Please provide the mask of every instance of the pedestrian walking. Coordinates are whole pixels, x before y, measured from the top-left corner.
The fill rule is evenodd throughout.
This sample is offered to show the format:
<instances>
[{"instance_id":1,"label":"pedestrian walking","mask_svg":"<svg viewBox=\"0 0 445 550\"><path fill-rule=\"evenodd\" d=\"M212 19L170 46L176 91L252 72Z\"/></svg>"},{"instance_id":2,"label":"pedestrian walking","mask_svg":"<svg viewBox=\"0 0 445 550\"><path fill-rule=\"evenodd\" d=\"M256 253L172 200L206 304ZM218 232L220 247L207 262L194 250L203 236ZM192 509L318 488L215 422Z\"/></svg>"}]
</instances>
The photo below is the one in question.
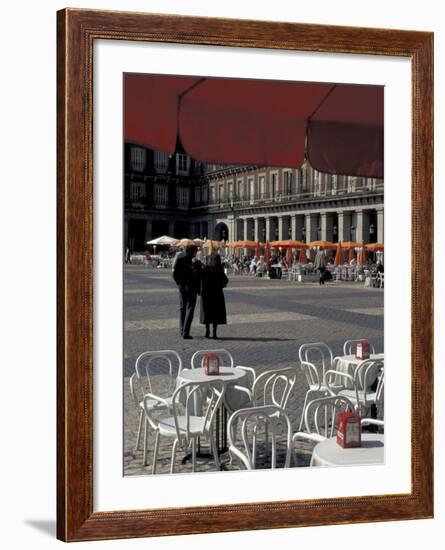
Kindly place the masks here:
<instances>
[{"instance_id":1,"label":"pedestrian walking","mask_svg":"<svg viewBox=\"0 0 445 550\"><path fill-rule=\"evenodd\" d=\"M314 262L314 268L319 270L319 285L324 285L325 283L325 272L327 263L326 258L325 252L320 248L317 252Z\"/></svg>"},{"instance_id":2,"label":"pedestrian walking","mask_svg":"<svg viewBox=\"0 0 445 550\"><path fill-rule=\"evenodd\" d=\"M201 277L200 323L206 326L205 338L210 338L210 324L213 329L212 337L217 340L217 325L227 324L225 300L223 290L228 283L228 279L224 272L219 254L213 252L208 259L207 265L201 269Z\"/></svg>"},{"instance_id":3,"label":"pedestrian walking","mask_svg":"<svg viewBox=\"0 0 445 550\"><path fill-rule=\"evenodd\" d=\"M197 247L192 245L187 247L184 254L177 257L173 271L173 278L178 287L180 303L180 313L179 320L181 336L185 339L192 339L190 333L197 297L200 286L202 263L196 258L197 252Z\"/></svg>"}]
</instances>

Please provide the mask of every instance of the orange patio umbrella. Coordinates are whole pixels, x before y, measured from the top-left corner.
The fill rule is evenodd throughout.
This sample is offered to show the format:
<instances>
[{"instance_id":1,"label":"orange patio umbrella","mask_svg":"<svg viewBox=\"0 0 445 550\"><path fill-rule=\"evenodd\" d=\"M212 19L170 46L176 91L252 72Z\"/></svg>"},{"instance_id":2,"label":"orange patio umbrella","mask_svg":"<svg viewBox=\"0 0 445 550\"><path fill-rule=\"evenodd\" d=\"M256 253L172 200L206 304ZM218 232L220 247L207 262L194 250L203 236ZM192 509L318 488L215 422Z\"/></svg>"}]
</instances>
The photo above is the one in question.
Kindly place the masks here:
<instances>
[{"instance_id":1,"label":"orange patio umbrella","mask_svg":"<svg viewBox=\"0 0 445 550\"><path fill-rule=\"evenodd\" d=\"M349 256L348 261L350 262L355 259L355 249L354 247L350 247L349 250Z\"/></svg>"},{"instance_id":2,"label":"orange patio umbrella","mask_svg":"<svg viewBox=\"0 0 445 550\"><path fill-rule=\"evenodd\" d=\"M202 246L206 248L212 249L213 248L220 248L226 245L221 242L222 241L212 240L206 240L203 244Z\"/></svg>"},{"instance_id":3,"label":"orange patio umbrella","mask_svg":"<svg viewBox=\"0 0 445 550\"><path fill-rule=\"evenodd\" d=\"M256 241L248 240L241 240L237 241L234 241L229 244L230 247L237 248L255 248L257 247L257 243Z\"/></svg>"},{"instance_id":4,"label":"orange patio umbrella","mask_svg":"<svg viewBox=\"0 0 445 550\"><path fill-rule=\"evenodd\" d=\"M364 245L362 245L358 258L358 264L361 265L365 265L366 263L366 251Z\"/></svg>"},{"instance_id":5,"label":"orange patio umbrella","mask_svg":"<svg viewBox=\"0 0 445 550\"><path fill-rule=\"evenodd\" d=\"M292 249L291 247L288 247L286 251L285 259L288 265L291 265L293 260L293 256Z\"/></svg>"},{"instance_id":6,"label":"orange patio umbrella","mask_svg":"<svg viewBox=\"0 0 445 550\"><path fill-rule=\"evenodd\" d=\"M270 258L270 246L269 242L266 242L264 249L264 262L267 264L269 262Z\"/></svg>"},{"instance_id":7,"label":"orange patio umbrella","mask_svg":"<svg viewBox=\"0 0 445 550\"><path fill-rule=\"evenodd\" d=\"M343 252L342 243L340 242L337 247L336 253L334 261L334 265L337 266L342 265L343 261Z\"/></svg>"},{"instance_id":8,"label":"orange patio umbrella","mask_svg":"<svg viewBox=\"0 0 445 550\"><path fill-rule=\"evenodd\" d=\"M337 247L337 243L330 242L330 241L321 240L317 240L311 242L306 245L311 248L314 247L319 247L325 249L336 249Z\"/></svg>"},{"instance_id":9,"label":"orange patio umbrella","mask_svg":"<svg viewBox=\"0 0 445 550\"><path fill-rule=\"evenodd\" d=\"M306 248L301 248L300 250L299 259L299 263L304 264L308 263L307 262Z\"/></svg>"},{"instance_id":10,"label":"orange patio umbrella","mask_svg":"<svg viewBox=\"0 0 445 550\"><path fill-rule=\"evenodd\" d=\"M301 241L290 239L288 240L284 240L272 241L270 244L271 248L275 248L279 247L284 248L294 248L299 249L306 246L306 244Z\"/></svg>"},{"instance_id":11,"label":"orange patio umbrella","mask_svg":"<svg viewBox=\"0 0 445 550\"><path fill-rule=\"evenodd\" d=\"M349 250L352 248L356 248L360 246L361 246L361 244L356 242L348 241L343 241L342 243L341 241L341 245L344 251L345 250Z\"/></svg>"},{"instance_id":12,"label":"orange patio umbrella","mask_svg":"<svg viewBox=\"0 0 445 550\"><path fill-rule=\"evenodd\" d=\"M184 238L180 240L174 245L177 247L197 246L199 246L194 240L186 238Z\"/></svg>"},{"instance_id":13,"label":"orange patio umbrella","mask_svg":"<svg viewBox=\"0 0 445 550\"><path fill-rule=\"evenodd\" d=\"M365 245L365 249L368 251L376 252L379 251L384 251L384 244L382 243L369 243Z\"/></svg>"}]
</instances>

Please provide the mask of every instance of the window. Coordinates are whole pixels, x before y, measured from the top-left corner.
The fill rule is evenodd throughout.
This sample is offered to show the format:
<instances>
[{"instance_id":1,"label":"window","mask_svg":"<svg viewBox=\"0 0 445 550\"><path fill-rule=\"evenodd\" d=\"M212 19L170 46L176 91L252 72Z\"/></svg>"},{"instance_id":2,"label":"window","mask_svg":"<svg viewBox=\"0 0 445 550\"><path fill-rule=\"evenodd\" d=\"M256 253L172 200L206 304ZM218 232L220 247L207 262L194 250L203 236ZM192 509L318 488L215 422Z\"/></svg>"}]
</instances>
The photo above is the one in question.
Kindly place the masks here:
<instances>
[{"instance_id":1,"label":"window","mask_svg":"<svg viewBox=\"0 0 445 550\"><path fill-rule=\"evenodd\" d=\"M131 167L132 171L141 172L145 170L146 162L146 149L139 147L131 147Z\"/></svg>"},{"instance_id":2,"label":"window","mask_svg":"<svg viewBox=\"0 0 445 550\"><path fill-rule=\"evenodd\" d=\"M302 173L302 169L301 168L296 170L296 188L295 190L296 194L301 193L302 189L302 177L303 177Z\"/></svg>"},{"instance_id":3,"label":"window","mask_svg":"<svg viewBox=\"0 0 445 550\"><path fill-rule=\"evenodd\" d=\"M233 182L228 182L228 196L229 200L232 200L233 198Z\"/></svg>"},{"instance_id":4,"label":"window","mask_svg":"<svg viewBox=\"0 0 445 550\"><path fill-rule=\"evenodd\" d=\"M144 198L145 198L146 194L146 191L145 184L140 182L131 182L130 192L130 196L131 200L135 201L139 201Z\"/></svg>"},{"instance_id":5,"label":"window","mask_svg":"<svg viewBox=\"0 0 445 550\"><path fill-rule=\"evenodd\" d=\"M219 199L220 203L224 202L225 198L224 193L224 184L220 184L219 187Z\"/></svg>"},{"instance_id":6,"label":"window","mask_svg":"<svg viewBox=\"0 0 445 550\"><path fill-rule=\"evenodd\" d=\"M254 202L255 194L255 182L254 178L249 178L248 181L248 186L250 203L252 204Z\"/></svg>"},{"instance_id":7,"label":"window","mask_svg":"<svg viewBox=\"0 0 445 550\"><path fill-rule=\"evenodd\" d=\"M292 172L288 171L283 172L284 178L284 194L288 196L292 195Z\"/></svg>"},{"instance_id":8,"label":"window","mask_svg":"<svg viewBox=\"0 0 445 550\"><path fill-rule=\"evenodd\" d=\"M332 195L334 195L337 193L338 183L338 176L336 175L330 175L329 178L329 182Z\"/></svg>"},{"instance_id":9,"label":"window","mask_svg":"<svg viewBox=\"0 0 445 550\"><path fill-rule=\"evenodd\" d=\"M159 173L166 173L168 169L168 154L163 152L160 152L156 151L154 155L155 170Z\"/></svg>"},{"instance_id":10,"label":"window","mask_svg":"<svg viewBox=\"0 0 445 550\"><path fill-rule=\"evenodd\" d=\"M208 201L208 188L207 186L203 186L202 191L202 201L203 203L207 203Z\"/></svg>"},{"instance_id":11,"label":"window","mask_svg":"<svg viewBox=\"0 0 445 550\"><path fill-rule=\"evenodd\" d=\"M216 188L217 187L213 186L210 188L211 192L211 203L215 204L217 202L216 197Z\"/></svg>"},{"instance_id":12,"label":"window","mask_svg":"<svg viewBox=\"0 0 445 550\"><path fill-rule=\"evenodd\" d=\"M177 204L181 207L187 207L189 203L189 188L180 187L176 189L178 193L177 200Z\"/></svg>"},{"instance_id":13,"label":"window","mask_svg":"<svg viewBox=\"0 0 445 550\"><path fill-rule=\"evenodd\" d=\"M265 176L259 176L259 193L260 199L264 199L265 197Z\"/></svg>"},{"instance_id":14,"label":"window","mask_svg":"<svg viewBox=\"0 0 445 550\"><path fill-rule=\"evenodd\" d=\"M237 193L240 201L244 199L244 184L243 179L239 179L238 181L237 179Z\"/></svg>"},{"instance_id":15,"label":"window","mask_svg":"<svg viewBox=\"0 0 445 550\"><path fill-rule=\"evenodd\" d=\"M177 154L176 159L176 165L177 173L180 174L187 175L189 171L190 162L190 158L187 155L183 154Z\"/></svg>"},{"instance_id":16,"label":"window","mask_svg":"<svg viewBox=\"0 0 445 550\"><path fill-rule=\"evenodd\" d=\"M167 206L168 202L168 187L165 185L154 185L154 201L157 206Z\"/></svg>"},{"instance_id":17,"label":"window","mask_svg":"<svg viewBox=\"0 0 445 550\"><path fill-rule=\"evenodd\" d=\"M201 188L199 187L195 187L194 194L194 198L195 204L200 204L201 200Z\"/></svg>"},{"instance_id":18,"label":"window","mask_svg":"<svg viewBox=\"0 0 445 550\"><path fill-rule=\"evenodd\" d=\"M272 173L271 176L271 194L273 198L277 195L278 191L278 174L276 173Z\"/></svg>"}]
</instances>

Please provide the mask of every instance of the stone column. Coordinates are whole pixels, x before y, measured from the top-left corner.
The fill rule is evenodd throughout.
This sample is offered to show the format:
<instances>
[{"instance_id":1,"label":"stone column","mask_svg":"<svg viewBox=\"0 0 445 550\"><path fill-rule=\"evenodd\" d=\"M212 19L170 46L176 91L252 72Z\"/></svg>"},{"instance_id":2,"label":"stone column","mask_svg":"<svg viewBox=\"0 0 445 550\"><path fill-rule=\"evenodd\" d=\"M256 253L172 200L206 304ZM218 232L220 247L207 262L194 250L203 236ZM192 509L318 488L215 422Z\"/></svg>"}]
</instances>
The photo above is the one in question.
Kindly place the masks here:
<instances>
[{"instance_id":1,"label":"stone column","mask_svg":"<svg viewBox=\"0 0 445 550\"><path fill-rule=\"evenodd\" d=\"M363 242L364 238L364 227L363 218L364 218L362 210L358 210L356 213L356 242Z\"/></svg>"},{"instance_id":2,"label":"stone column","mask_svg":"<svg viewBox=\"0 0 445 550\"><path fill-rule=\"evenodd\" d=\"M321 240L328 240L327 220L327 214L326 212L322 212L320 215L321 223Z\"/></svg>"},{"instance_id":3,"label":"stone column","mask_svg":"<svg viewBox=\"0 0 445 550\"><path fill-rule=\"evenodd\" d=\"M278 219L278 240L284 240L286 237L283 236L283 230L284 220L283 216L279 216Z\"/></svg>"},{"instance_id":4,"label":"stone column","mask_svg":"<svg viewBox=\"0 0 445 550\"><path fill-rule=\"evenodd\" d=\"M291 232L291 239L293 240L297 240L297 219L296 215L292 215L290 216Z\"/></svg>"},{"instance_id":5,"label":"stone column","mask_svg":"<svg viewBox=\"0 0 445 550\"><path fill-rule=\"evenodd\" d=\"M338 237L339 241L351 241L351 213L349 212L342 211L338 213Z\"/></svg>"},{"instance_id":6,"label":"stone column","mask_svg":"<svg viewBox=\"0 0 445 550\"><path fill-rule=\"evenodd\" d=\"M265 220L265 229L266 227L265 237L266 241L274 240L272 239L271 238L271 219L270 217L266 217Z\"/></svg>"},{"instance_id":7,"label":"stone column","mask_svg":"<svg viewBox=\"0 0 445 550\"><path fill-rule=\"evenodd\" d=\"M243 240L247 240L248 238L248 220L246 217L243 221L244 225L243 230Z\"/></svg>"},{"instance_id":8,"label":"stone column","mask_svg":"<svg viewBox=\"0 0 445 550\"><path fill-rule=\"evenodd\" d=\"M260 240L259 231L259 220L256 216L254 219L254 239L255 241L259 241Z\"/></svg>"},{"instance_id":9,"label":"stone column","mask_svg":"<svg viewBox=\"0 0 445 550\"><path fill-rule=\"evenodd\" d=\"M384 210L382 209L378 209L377 212L377 242L380 243L384 243Z\"/></svg>"},{"instance_id":10,"label":"stone column","mask_svg":"<svg viewBox=\"0 0 445 550\"><path fill-rule=\"evenodd\" d=\"M306 242L310 242L318 239L317 223L317 219L318 215L316 214L308 214L305 216L306 236Z\"/></svg>"}]
</instances>

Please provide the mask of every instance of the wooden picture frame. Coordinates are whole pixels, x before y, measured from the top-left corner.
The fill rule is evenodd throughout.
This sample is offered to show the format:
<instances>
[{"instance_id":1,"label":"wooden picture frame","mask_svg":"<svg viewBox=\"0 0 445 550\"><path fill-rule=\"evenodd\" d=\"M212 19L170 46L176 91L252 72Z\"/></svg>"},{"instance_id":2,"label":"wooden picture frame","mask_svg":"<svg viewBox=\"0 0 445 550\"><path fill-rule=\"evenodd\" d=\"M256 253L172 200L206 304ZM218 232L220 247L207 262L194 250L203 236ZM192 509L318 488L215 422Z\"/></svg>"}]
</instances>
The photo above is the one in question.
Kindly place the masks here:
<instances>
[{"instance_id":1,"label":"wooden picture frame","mask_svg":"<svg viewBox=\"0 0 445 550\"><path fill-rule=\"evenodd\" d=\"M426 518L433 517L433 121L433 34L426 32L341 27L285 23L67 9L58 12L58 93L57 97L58 119L58 398L57 416L58 443L57 537L65 541L75 541L306 526ZM403 494L193 507L109 512L93 512L93 167L92 159L93 103L93 42L99 39L245 47L315 52L332 52L403 57L412 60L412 328L411 351L412 363L411 492Z\"/></svg>"}]
</instances>

